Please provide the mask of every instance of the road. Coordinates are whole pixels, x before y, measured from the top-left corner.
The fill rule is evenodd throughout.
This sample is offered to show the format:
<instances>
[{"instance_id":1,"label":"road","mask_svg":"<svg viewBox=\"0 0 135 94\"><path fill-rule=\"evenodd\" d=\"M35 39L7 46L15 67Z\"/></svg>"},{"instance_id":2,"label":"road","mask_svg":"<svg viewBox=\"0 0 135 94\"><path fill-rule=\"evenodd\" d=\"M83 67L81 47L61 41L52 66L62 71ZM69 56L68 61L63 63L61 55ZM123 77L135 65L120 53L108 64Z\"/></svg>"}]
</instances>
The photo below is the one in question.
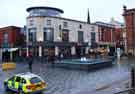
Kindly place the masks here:
<instances>
[{"instance_id":1,"label":"road","mask_svg":"<svg viewBox=\"0 0 135 94\"><path fill-rule=\"evenodd\" d=\"M127 81L128 78L129 80L129 68L127 64L125 64L129 61L126 59L124 60L119 61L121 62L116 61L116 63L114 66L98 70L90 71L79 70L75 70L59 68L53 68L53 67L49 65L44 63L40 63L36 61L34 62L33 67L33 73L40 75L46 82L48 85L44 93L45 94L113 94L113 93L121 90L122 89L118 87L118 84L116 87L116 84L120 83L123 81ZM28 71L28 65L25 63L17 63L17 68L14 70L6 72L2 72L4 71L0 70L0 94L4 94L4 89L2 84L4 79L11 76L12 75L17 73L26 72ZM114 88L112 90L112 86L113 84Z\"/></svg>"}]
</instances>

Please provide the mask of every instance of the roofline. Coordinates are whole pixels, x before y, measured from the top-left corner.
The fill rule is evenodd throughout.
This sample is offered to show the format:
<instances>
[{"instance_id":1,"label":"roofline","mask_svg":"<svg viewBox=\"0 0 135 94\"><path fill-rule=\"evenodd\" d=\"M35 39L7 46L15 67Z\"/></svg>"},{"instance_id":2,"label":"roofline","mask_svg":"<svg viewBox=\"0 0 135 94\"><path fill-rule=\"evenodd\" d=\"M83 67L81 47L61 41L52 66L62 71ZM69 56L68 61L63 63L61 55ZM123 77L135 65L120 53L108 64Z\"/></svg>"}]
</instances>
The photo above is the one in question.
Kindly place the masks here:
<instances>
[{"instance_id":1,"label":"roofline","mask_svg":"<svg viewBox=\"0 0 135 94\"><path fill-rule=\"evenodd\" d=\"M39 17L45 17L56 18L65 20L77 22L85 24L89 24L87 22L83 21L76 20L67 18L60 17L50 16L33 16L31 17L27 17L28 20L28 18ZM91 23L88 25L96 25L92 23Z\"/></svg>"},{"instance_id":2,"label":"roofline","mask_svg":"<svg viewBox=\"0 0 135 94\"><path fill-rule=\"evenodd\" d=\"M0 27L0 29L11 28L16 28L21 29L23 27L15 26L7 26L3 27Z\"/></svg>"},{"instance_id":3,"label":"roofline","mask_svg":"<svg viewBox=\"0 0 135 94\"><path fill-rule=\"evenodd\" d=\"M99 21L96 22L92 24L94 24L100 26L102 26L114 28L116 26L113 24L107 23ZM100 23L101 23L101 24L100 25Z\"/></svg>"},{"instance_id":4,"label":"roofline","mask_svg":"<svg viewBox=\"0 0 135 94\"><path fill-rule=\"evenodd\" d=\"M27 12L31 11L33 9L50 9L58 11L62 13L63 13L65 12L61 9L52 7L42 6L39 6L35 7L30 7L26 9Z\"/></svg>"}]
</instances>

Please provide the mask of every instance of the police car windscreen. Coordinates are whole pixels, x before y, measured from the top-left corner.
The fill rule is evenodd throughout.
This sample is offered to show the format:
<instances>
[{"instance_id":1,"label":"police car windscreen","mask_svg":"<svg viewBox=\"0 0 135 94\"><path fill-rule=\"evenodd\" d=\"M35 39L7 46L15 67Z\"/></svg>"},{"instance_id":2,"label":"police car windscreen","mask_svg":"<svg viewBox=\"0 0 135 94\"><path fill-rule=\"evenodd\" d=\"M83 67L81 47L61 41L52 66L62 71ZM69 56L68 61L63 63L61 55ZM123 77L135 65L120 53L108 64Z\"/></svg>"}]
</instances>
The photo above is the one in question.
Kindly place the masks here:
<instances>
[{"instance_id":1,"label":"police car windscreen","mask_svg":"<svg viewBox=\"0 0 135 94\"><path fill-rule=\"evenodd\" d=\"M31 84L35 84L41 82L41 81L38 77L34 77L30 79Z\"/></svg>"}]
</instances>

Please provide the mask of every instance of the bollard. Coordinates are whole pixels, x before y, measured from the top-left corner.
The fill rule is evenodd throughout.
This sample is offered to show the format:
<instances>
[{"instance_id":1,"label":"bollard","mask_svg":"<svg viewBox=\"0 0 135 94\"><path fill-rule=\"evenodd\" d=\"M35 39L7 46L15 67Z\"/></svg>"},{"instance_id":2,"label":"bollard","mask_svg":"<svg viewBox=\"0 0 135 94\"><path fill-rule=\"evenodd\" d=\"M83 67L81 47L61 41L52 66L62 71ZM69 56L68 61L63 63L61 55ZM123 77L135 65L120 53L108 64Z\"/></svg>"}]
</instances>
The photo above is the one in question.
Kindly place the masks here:
<instances>
[{"instance_id":1,"label":"bollard","mask_svg":"<svg viewBox=\"0 0 135 94\"><path fill-rule=\"evenodd\" d=\"M135 70L132 66L131 71L131 88L133 89L130 93L130 94L134 94L135 89L134 91L135 85Z\"/></svg>"}]
</instances>

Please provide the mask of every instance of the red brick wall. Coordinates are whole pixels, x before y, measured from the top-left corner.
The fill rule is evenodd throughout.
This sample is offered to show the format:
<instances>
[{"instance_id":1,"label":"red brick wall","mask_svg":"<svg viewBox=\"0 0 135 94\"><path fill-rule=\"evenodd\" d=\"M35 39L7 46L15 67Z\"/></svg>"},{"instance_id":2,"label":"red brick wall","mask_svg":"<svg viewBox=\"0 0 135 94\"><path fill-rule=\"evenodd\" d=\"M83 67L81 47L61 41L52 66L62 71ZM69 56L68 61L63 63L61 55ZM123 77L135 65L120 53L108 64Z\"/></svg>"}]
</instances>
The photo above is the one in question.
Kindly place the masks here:
<instances>
[{"instance_id":1,"label":"red brick wall","mask_svg":"<svg viewBox=\"0 0 135 94\"><path fill-rule=\"evenodd\" d=\"M7 34L8 32L8 40L10 47L12 45L13 46L15 42L17 39L17 38L21 37L20 34L19 30L20 32L20 28L18 27L10 26L8 27L0 28L0 47L2 47L3 39L5 31Z\"/></svg>"},{"instance_id":2,"label":"red brick wall","mask_svg":"<svg viewBox=\"0 0 135 94\"><path fill-rule=\"evenodd\" d=\"M124 16L126 26L127 38L127 48L132 48L132 43L133 45L132 41L133 42L132 38L133 40L133 28L132 28L133 26L133 22L132 15L130 14Z\"/></svg>"},{"instance_id":3,"label":"red brick wall","mask_svg":"<svg viewBox=\"0 0 135 94\"><path fill-rule=\"evenodd\" d=\"M112 42L112 36L114 35L112 35L114 31L114 29L108 27L104 27L100 26L99 29L100 27L99 32L100 32L99 37L99 42Z\"/></svg>"},{"instance_id":4,"label":"red brick wall","mask_svg":"<svg viewBox=\"0 0 135 94\"><path fill-rule=\"evenodd\" d=\"M119 47L120 47L120 42L121 42L123 38L122 37L122 28L116 28L115 31L115 36L116 46Z\"/></svg>"}]
</instances>

